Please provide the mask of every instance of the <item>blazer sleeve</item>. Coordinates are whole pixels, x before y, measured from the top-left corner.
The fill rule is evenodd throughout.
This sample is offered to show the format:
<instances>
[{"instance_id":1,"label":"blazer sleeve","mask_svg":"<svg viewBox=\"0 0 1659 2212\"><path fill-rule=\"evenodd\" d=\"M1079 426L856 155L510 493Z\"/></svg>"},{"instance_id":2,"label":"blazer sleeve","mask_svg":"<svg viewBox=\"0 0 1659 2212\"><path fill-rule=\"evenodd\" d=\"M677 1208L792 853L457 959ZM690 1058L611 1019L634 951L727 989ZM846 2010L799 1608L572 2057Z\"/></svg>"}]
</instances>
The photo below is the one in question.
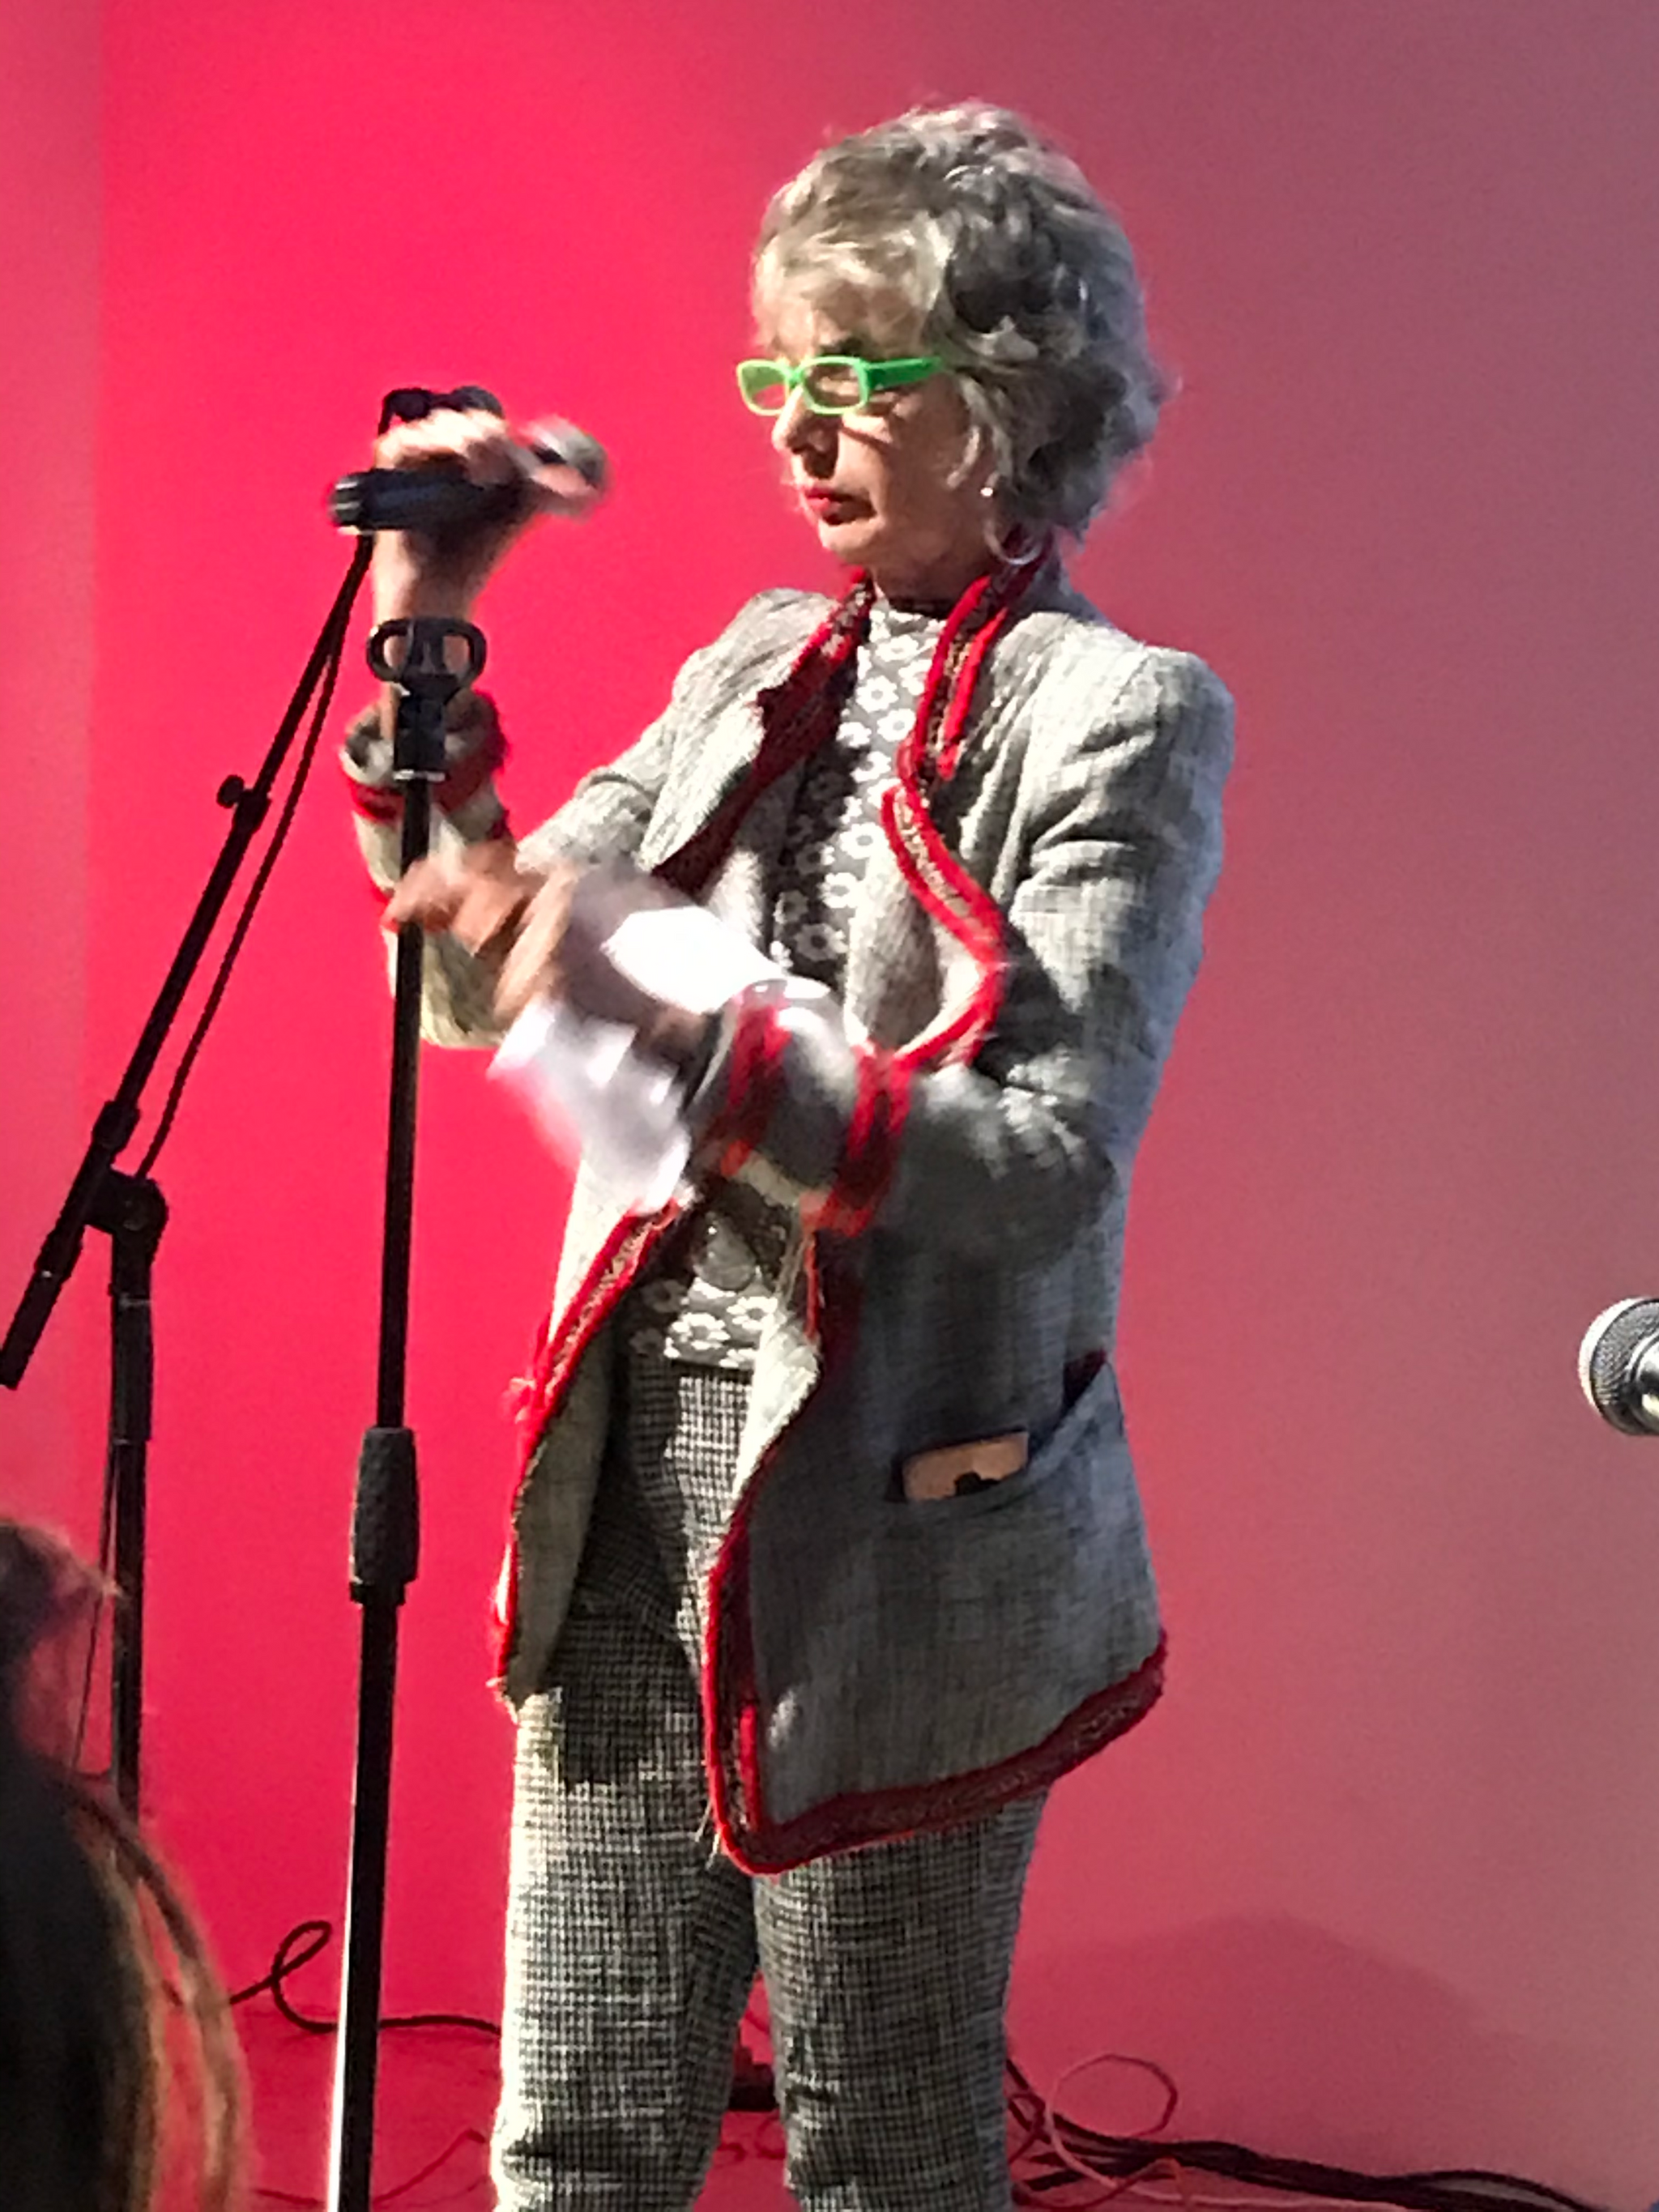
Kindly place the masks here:
<instances>
[{"instance_id":1,"label":"blazer sleeve","mask_svg":"<svg viewBox=\"0 0 1659 2212\"><path fill-rule=\"evenodd\" d=\"M703 656L696 653L680 671L665 710L620 757L585 775L560 811L520 842L520 858L532 871L560 858L590 863L635 853L664 786L684 702ZM435 793L431 846L434 854L453 854L470 844L512 836L497 781L507 752L492 702L482 698L449 740L446 778ZM422 985L422 1036L437 1044L494 1048L504 1032L493 1005L494 975L449 933L434 933L426 941ZM351 790L360 848L374 884L388 894L398 880L402 803L392 785L390 742L379 735L377 714L370 709L349 731L342 761Z\"/></svg>"},{"instance_id":2,"label":"blazer sleeve","mask_svg":"<svg viewBox=\"0 0 1659 2212\"><path fill-rule=\"evenodd\" d=\"M1080 732L1036 727L1026 764L1018 879L1002 903L1005 960L996 1022L975 1060L909 1074L902 1059L856 1036L828 996L747 994L726 1012L719 1048L691 1105L706 1168L739 1174L795 1201L815 1226L926 1239L938 1251L1041 1261L1062 1249L1131 1164L1200 952L1202 914L1219 868L1221 789L1231 753L1231 702L1210 670L1191 656L1146 647L1114 696Z\"/></svg>"}]
</instances>

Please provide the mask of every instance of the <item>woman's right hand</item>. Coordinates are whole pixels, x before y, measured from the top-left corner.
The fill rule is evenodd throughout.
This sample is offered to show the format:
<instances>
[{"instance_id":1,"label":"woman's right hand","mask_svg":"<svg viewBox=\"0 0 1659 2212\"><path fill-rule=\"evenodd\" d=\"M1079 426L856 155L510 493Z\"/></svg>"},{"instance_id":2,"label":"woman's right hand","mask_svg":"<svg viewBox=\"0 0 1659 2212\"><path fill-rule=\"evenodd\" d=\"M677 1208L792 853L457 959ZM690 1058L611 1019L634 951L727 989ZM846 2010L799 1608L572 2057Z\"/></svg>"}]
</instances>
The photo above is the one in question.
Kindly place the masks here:
<instances>
[{"instance_id":1,"label":"woman's right hand","mask_svg":"<svg viewBox=\"0 0 1659 2212\"><path fill-rule=\"evenodd\" d=\"M624 920L636 913L685 907L685 896L626 864L582 866L556 859L535 872L520 868L514 844L502 839L469 844L457 860L431 856L412 864L392 891L382 920L389 930L413 922L427 932L449 932L484 964L492 975L496 1011L504 1026L511 1024L536 995L560 1000L586 1018L634 1028L643 1047L675 1063L688 1060L703 1042L708 1018L653 997L619 969L608 953L609 940Z\"/></svg>"},{"instance_id":2,"label":"woman's right hand","mask_svg":"<svg viewBox=\"0 0 1659 2212\"><path fill-rule=\"evenodd\" d=\"M383 915L383 926L391 931L413 921L428 932L451 932L471 952L498 968L514 942L527 911L550 880L549 872L532 872L518 866L516 847L506 839L484 841L466 846L458 861L431 855L415 863L404 872L391 895ZM561 877L575 872L556 866L552 872Z\"/></svg>"},{"instance_id":3,"label":"woman's right hand","mask_svg":"<svg viewBox=\"0 0 1659 2212\"><path fill-rule=\"evenodd\" d=\"M596 503L599 490L576 469L562 462L538 465L504 419L485 410L439 408L419 420L393 424L376 442L372 464L379 469L416 471L443 466L482 486L520 485L518 507L507 521L444 533L381 532L376 538L371 572L375 622L425 616L468 621L482 588L514 543L536 520L547 513L580 514Z\"/></svg>"}]
</instances>

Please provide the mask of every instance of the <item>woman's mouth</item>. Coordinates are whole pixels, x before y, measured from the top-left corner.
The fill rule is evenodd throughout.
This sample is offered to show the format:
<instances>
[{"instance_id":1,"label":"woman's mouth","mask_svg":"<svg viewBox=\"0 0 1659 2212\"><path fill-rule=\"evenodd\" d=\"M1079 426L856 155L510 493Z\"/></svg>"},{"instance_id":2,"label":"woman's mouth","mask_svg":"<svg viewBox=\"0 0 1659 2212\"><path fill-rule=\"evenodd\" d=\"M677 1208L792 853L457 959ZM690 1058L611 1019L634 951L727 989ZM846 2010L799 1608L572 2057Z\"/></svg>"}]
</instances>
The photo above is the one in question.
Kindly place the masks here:
<instances>
[{"instance_id":1,"label":"woman's mouth","mask_svg":"<svg viewBox=\"0 0 1659 2212\"><path fill-rule=\"evenodd\" d=\"M798 484L797 494L803 506L815 520L832 522L843 521L851 518L856 510L856 503L850 496L830 487L809 483Z\"/></svg>"}]
</instances>

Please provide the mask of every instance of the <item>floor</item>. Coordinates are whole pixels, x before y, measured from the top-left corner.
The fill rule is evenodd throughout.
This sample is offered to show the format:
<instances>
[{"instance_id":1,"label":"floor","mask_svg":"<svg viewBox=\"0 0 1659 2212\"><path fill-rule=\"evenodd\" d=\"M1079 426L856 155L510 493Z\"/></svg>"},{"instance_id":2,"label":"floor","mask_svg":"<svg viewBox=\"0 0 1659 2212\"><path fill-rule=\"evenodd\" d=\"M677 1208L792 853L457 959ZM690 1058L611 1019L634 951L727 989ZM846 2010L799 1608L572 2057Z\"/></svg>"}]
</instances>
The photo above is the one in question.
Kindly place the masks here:
<instances>
[{"instance_id":1,"label":"floor","mask_svg":"<svg viewBox=\"0 0 1659 2212\"><path fill-rule=\"evenodd\" d=\"M487 2212L491 2203L484 2145L496 2089L494 2042L476 2033L445 2028L394 2031L382 2036L376 2103L374 2203L411 2212ZM332 2037L312 2036L289 2027L262 1997L239 2009L238 2021L247 2060L256 2150L249 2212L326 2206L334 2045ZM699 2203L703 2212L787 2212L793 2202L783 2186L777 2125L770 2117L743 2113L729 2117L717 2160Z\"/></svg>"},{"instance_id":2,"label":"floor","mask_svg":"<svg viewBox=\"0 0 1659 2212\"><path fill-rule=\"evenodd\" d=\"M487 2137L497 2089L495 2039L476 2031L443 2027L386 2031L381 2037L376 2108L374 2206L392 2212L490 2212L494 2201L488 2176ZM246 2212L327 2212L335 2039L293 2027L261 1996L238 2009L237 2019L249 2077L253 2151ZM1040 2154L1016 2159L1016 2173L1037 2185L1018 2200L1056 2212L1092 2212L1110 2197L1115 2212L1208 2212L1259 2203L1268 2212L1279 2200L1231 2188L1206 2197L1188 2177L1173 2186L1164 2173L1132 2185L1063 2181ZM775 2114L729 2113L717 2157L699 2203L699 2212L792 2212L796 2202L783 2185L781 2140ZM195 2206L167 2202L162 2212L196 2212Z\"/></svg>"}]
</instances>

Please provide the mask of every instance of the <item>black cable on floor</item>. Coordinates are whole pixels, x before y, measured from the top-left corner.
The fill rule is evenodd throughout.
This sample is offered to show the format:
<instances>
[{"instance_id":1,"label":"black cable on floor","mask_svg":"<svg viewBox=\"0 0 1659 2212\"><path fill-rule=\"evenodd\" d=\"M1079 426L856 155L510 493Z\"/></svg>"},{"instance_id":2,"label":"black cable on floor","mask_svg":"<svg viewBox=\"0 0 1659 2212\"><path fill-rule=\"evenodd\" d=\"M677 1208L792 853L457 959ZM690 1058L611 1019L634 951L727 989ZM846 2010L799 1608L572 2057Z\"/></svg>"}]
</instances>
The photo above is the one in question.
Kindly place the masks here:
<instances>
[{"instance_id":1,"label":"black cable on floor","mask_svg":"<svg viewBox=\"0 0 1659 2212\"><path fill-rule=\"evenodd\" d=\"M231 2006L241 2005L260 1994L269 1993L279 2014L290 2025L309 2034L325 2035L336 2033L338 2019L302 2013L288 1995L287 1984L293 1975L316 1959L334 1938L334 1923L325 1919L310 1919L296 1924L279 1942L265 1976L230 1995ZM472 2031L499 2039L500 2023L485 2018L459 2013L432 2012L384 2016L378 2024L384 2029L453 2027Z\"/></svg>"}]
</instances>

